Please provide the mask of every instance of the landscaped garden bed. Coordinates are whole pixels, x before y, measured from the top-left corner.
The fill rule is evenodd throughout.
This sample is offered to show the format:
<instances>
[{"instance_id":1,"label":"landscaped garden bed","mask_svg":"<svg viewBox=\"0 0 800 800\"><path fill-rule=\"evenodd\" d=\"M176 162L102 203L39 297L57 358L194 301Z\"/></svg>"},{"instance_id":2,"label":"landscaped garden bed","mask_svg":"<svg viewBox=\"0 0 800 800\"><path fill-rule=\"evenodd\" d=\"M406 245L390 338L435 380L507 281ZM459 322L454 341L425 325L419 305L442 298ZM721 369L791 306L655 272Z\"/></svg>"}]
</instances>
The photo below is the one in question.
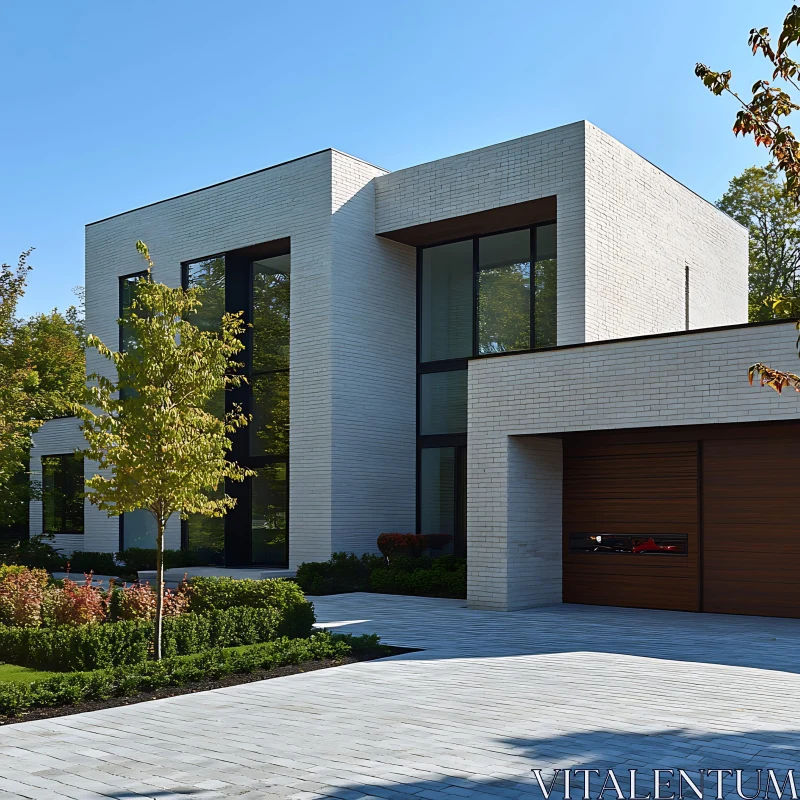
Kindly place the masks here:
<instances>
[{"instance_id":1,"label":"landscaped garden bed","mask_svg":"<svg viewBox=\"0 0 800 800\"><path fill-rule=\"evenodd\" d=\"M312 605L293 581L278 579L260 581L197 577L174 592L165 591L162 648L165 658L153 661L155 593L149 585L114 586L104 591L88 575L83 582L54 581L45 570L16 566L0 566L0 661L0 717L51 713L53 709L69 706L73 712L101 705L128 703L133 696L142 699L208 688L222 681L225 685L267 677L390 654L374 636L354 637L311 631L315 619Z\"/></svg>"},{"instance_id":2,"label":"landscaped garden bed","mask_svg":"<svg viewBox=\"0 0 800 800\"><path fill-rule=\"evenodd\" d=\"M303 563L298 568L295 580L307 595L323 595L358 591L439 597L467 598L467 573L466 558L450 555L434 556L437 544L441 544L441 537L425 536L413 534L382 534L378 539L378 546L384 556L365 554L359 557L351 553L335 553L329 561Z\"/></svg>"}]
</instances>

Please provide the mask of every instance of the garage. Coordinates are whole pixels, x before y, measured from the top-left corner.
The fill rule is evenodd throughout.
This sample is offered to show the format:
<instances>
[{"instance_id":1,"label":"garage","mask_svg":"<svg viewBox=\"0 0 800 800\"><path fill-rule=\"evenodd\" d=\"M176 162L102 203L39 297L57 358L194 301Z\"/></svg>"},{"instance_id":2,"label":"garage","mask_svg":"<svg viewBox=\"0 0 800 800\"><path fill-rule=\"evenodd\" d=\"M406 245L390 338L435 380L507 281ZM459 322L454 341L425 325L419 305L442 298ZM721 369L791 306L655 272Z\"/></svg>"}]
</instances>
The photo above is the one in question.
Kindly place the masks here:
<instances>
[{"instance_id":1,"label":"garage","mask_svg":"<svg viewBox=\"0 0 800 800\"><path fill-rule=\"evenodd\" d=\"M800 617L800 513L800 422L765 424L700 426L568 434L563 439L563 602L738 614Z\"/></svg>"}]
</instances>

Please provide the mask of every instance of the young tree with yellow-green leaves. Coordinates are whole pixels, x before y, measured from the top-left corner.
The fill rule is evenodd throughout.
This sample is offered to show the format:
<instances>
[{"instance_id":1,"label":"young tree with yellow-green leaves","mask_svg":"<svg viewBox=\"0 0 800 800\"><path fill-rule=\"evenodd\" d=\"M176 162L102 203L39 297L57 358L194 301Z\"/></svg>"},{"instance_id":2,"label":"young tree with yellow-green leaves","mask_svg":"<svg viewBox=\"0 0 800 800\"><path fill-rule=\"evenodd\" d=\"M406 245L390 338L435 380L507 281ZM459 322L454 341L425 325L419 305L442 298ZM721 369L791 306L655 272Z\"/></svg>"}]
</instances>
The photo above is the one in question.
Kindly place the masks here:
<instances>
[{"instance_id":1,"label":"young tree with yellow-green leaves","mask_svg":"<svg viewBox=\"0 0 800 800\"><path fill-rule=\"evenodd\" d=\"M229 461L230 435L250 420L240 409L221 415L209 410L209 400L221 391L238 386L243 379L237 372L236 354L244 348L241 340L245 327L240 314L224 314L216 331L201 329L191 321L202 305L200 289L174 289L150 280L152 264L146 244L137 241L137 249L149 265L148 276L139 281L130 313L125 319L126 343L125 352L114 351L93 335L87 342L115 367L117 380L93 374L87 407L76 407L88 445L83 455L97 462L101 473L86 481L88 500L113 516L145 508L156 522L157 577L156 582L155 657L160 660L164 583L163 555L165 526L172 515L222 517L236 502L224 493L225 479L240 481L256 473Z\"/></svg>"}]
</instances>

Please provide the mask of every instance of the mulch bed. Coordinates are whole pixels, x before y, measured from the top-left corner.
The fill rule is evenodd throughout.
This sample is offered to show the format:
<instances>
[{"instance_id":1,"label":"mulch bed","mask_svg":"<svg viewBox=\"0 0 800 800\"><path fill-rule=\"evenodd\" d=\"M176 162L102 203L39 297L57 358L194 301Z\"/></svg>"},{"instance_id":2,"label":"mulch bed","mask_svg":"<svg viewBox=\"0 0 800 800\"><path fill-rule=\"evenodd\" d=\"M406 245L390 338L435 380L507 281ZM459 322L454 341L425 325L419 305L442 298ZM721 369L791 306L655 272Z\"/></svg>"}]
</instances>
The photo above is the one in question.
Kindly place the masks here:
<instances>
[{"instance_id":1,"label":"mulch bed","mask_svg":"<svg viewBox=\"0 0 800 800\"><path fill-rule=\"evenodd\" d=\"M157 699L189 694L319 670L349 664L369 661L416 651L416 648L407 648L383 646L370 650L366 650L341 658L332 658L246 673L233 674L218 680L206 680L179 687L166 687L147 692L141 692L133 695L52 708L44 708L32 709L13 717L0 716L0 726L35 720L39 720L141 703Z\"/></svg>"}]
</instances>

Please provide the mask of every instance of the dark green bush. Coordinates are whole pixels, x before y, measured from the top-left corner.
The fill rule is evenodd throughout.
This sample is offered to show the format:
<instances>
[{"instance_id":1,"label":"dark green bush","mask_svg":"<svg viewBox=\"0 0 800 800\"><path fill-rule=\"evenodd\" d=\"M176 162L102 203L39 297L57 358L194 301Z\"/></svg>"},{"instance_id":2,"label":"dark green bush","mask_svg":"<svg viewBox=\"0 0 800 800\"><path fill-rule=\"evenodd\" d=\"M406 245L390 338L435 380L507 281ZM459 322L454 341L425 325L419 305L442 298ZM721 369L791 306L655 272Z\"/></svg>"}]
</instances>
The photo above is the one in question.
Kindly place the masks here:
<instances>
[{"instance_id":1,"label":"dark green bush","mask_svg":"<svg viewBox=\"0 0 800 800\"><path fill-rule=\"evenodd\" d=\"M21 628L0 626L0 650L4 661L31 667L60 671L90 670L142 663L148 659L154 635L153 621L134 620L97 624L48 628ZM201 614L191 613L164 619L162 645L164 656L174 656L201 652L217 647L227 647L265 642L282 637L299 638L309 636L313 622L313 607L304 599L302 604L278 607L210 609Z\"/></svg>"},{"instance_id":2,"label":"dark green bush","mask_svg":"<svg viewBox=\"0 0 800 800\"><path fill-rule=\"evenodd\" d=\"M340 658L358 650L376 648L380 643L376 636L351 637L320 632L307 639L294 640L282 639L249 647L241 651L226 651L217 649L197 655L172 657L160 661L57 676L28 684L8 683L0 684L0 715L13 716L35 707L54 707L129 695L158 688L181 686L204 679L217 679L232 674L249 672L328 658Z\"/></svg>"},{"instance_id":3,"label":"dark green bush","mask_svg":"<svg viewBox=\"0 0 800 800\"><path fill-rule=\"evenodd\" d=\"M119 570L113 553L90 551L74 551L67 559L70 572L74 580L82 580L83 574L92 572L99 575L117 575Z\"/></svg>"},{"instance_id":4,"label":"dark green bush","mask_svg":"<svg viewBox=\"0 0 800 800\"><path fill-rule=\"evenodd\" d=\"M426 596L464 598L467 594L467 570L466 559L453 556L446 556L439 558L399 558L392 561L391 565L373 570L370 576L371 589L376 592Z\"/></svg>"},{"instance_id":5,"label":"dark green bush","mask_svg":"<svg viewBox=\"0 0 800 800\"><path fill-rule=\"evenodd\" d=\"M190 610L200 614L206 614L212 611L241 607L257 609L274 609L281 614L277 635L295 638L308 636L315 621L313 605L305 599L302 591L295 582L283 579L241 580L225 577L196 577L191 580Z\"/></svg>"},{"instance_id":6,"label":"dark green bush","mask_svg":"<svg viewBox=\"0 0 800 800\"><path fill-rule=\"evenodd\" d=\"M220 564L221 554L206 548L184 550L164 550L164 565L166 569L199 566L214 566ZM116 558L124 564L127 571L132 573L147 570L156 570L156 548L129 548L118 553Z\"/></svg>"},{"instance_id":7,"label":"dark green bush","mask_svg":"<svg viewBox=\"0 0 800 800\"><path fill-rule=\"evenodd\" d=\"M0 541L0 563L25 566L31 568L42 568L51 571L59 571L65 569L67 559L55 549L50 542L45 540L53 538L41 535L15 541Z\"/></svg>"},{"instance_id":8,"label":"dark green bush","mask_svg":"<svg viewBox=\"0 0 800 800\"><path fill-rule=\"evenodd\" d=\"M305 562L298 567L295 580L305 593L311 595L323 595L357 591L370 591L370 572L386 563L381 556L366 554L359 557L352 553L337 552L333 554L330 560L323 562Z\"/></svg>"}]
</instances>

